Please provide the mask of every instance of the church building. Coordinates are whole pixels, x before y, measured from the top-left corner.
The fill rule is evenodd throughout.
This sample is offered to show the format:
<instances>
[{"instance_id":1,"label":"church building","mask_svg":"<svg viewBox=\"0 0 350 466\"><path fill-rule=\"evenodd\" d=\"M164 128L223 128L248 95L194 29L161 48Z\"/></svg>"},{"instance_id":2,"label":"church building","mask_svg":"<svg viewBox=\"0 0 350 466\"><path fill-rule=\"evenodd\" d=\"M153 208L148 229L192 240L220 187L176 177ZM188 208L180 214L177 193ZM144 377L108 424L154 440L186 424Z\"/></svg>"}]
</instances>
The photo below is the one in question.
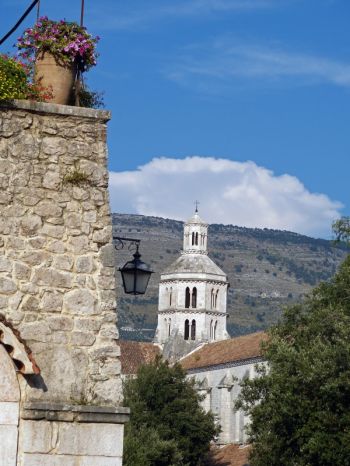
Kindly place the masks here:
<instances>
[{"instance_id":1,"label":"church building","mask_svg":"<svg viewBox=\"0 0 350 466\"><path fill-rule=\"evenodd\" d=\"M183 249L178 259L161 274L159 288L158 324L154 343L146 343L126 341L120 342L122 371L124 377L134 376L141 364L149 363L160 353L171 362L179 362L186 371L189 378L194 378L197 391L203 396L202 405L204 410L212 412L216 421L222 428L217 440L221 455L227 465L243 465L247 463L248 449L245 427L249 420L242 411L235 409L235 403L240 392L240 382L247 377L255 377L255 364L265 364L261 352L261 344L267 337L263 331L230 339L226 328L227 316L227 293L229 285L226 274L208 257L208 224L201 219L196 208L195 214L184 224Z\"/></svg>"}]
</instances>

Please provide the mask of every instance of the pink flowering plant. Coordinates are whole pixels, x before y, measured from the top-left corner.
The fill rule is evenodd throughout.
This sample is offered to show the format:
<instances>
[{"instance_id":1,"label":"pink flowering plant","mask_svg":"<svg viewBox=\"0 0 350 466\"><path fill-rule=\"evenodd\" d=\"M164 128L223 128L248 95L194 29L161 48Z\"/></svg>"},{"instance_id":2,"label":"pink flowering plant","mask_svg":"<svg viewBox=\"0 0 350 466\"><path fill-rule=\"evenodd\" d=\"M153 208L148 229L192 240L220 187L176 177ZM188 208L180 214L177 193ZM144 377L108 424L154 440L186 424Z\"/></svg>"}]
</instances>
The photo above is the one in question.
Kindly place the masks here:
<instances>
[{"instance_id":1,"label":"pink flowering plant","mask_svg":"<svg viewBox=\"0 0 350 466\"><path fill-rule=\"evenodd\" d=\"M46 52L50 53L54 56L58 63L65 65L76 63L83 72L96 65L97 54L96 49L96 45L99 40L98 36L94 37L87 32L85 28L74 22L68 22L64 20L56 21L50 20L45 16L38 19L34 27L26 29L23 35L18 39L17 46L20 52L19 55L24 59L28 61L35 61L36 57Z\"/></svg>"}]
</instances>

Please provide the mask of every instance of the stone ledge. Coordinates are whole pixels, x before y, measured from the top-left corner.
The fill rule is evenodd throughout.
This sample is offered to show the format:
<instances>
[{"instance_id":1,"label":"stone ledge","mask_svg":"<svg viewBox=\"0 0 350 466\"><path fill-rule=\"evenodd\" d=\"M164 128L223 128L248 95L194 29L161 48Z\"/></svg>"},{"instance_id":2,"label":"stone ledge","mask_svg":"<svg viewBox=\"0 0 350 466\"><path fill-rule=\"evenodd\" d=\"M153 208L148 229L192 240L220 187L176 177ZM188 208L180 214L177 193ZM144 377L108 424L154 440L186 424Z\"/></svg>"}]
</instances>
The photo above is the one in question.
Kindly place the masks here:
<instances>
[{"instance_id":1,"label":"stone ledge","mask_svg":"<svg viewBox=\"0 0 350 466\"><path fill-rule=\"evenodd\" d=\"M27 402L23 404L21 411L21 418L25 420L39 420L56 421L69 422L92 423L125 424L129 419L130 409L126 407L91 406L81 405L70 405L58 403Z\"/></svg>"},{"instance_id":2,"label":"stone ledge","mask_svg":"<svg viewBox=\"0 0 350 466\"><path fill-rule=\"evenodd\" d=\"M4 101L0 101L0 109L4 109L8 110L12 109L17 110L23 110L35 113L48 114L52 114L82 118L86 118L98 120L105 122L109 121L111 118L111 112L103 110L99 110L88 108L79 107L64 105L23 100L18 100Z\"/></svg>"}]
</instances>

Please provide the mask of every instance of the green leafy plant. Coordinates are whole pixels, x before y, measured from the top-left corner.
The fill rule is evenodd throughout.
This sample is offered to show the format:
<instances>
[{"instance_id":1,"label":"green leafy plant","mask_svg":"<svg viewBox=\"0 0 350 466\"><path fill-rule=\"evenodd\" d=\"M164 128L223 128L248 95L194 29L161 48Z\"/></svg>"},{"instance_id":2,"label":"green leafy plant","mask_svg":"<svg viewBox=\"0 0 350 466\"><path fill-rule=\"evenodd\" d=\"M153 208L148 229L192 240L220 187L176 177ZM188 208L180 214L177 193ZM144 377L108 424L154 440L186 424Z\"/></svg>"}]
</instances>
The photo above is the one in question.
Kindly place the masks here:
<instances>
[{"instance_id":1,"label":"green leafy plant","mask_svg":"<svg viewBox=\"0 0 350 466\"><path fill-rule=\"evenodd\" d=\"M201 399L194 388L193 383L186 379L186 374L179 364L171 367L159 357L153 364L142 366L137 373L137 378L128 380L124 388L124 403L131 408L131 420L126 426L124 457L123 465L132 466L204 466L209 450L211 441L218 432L211 413L205 413L199 403Z\"/></svg>"},{"instance_id":2,"label":"green leafy plant","mask_svg":"<svg viewBox=\"0 0 350 466\"><path fill-rule=\"evenodd\" d=\"M96 45L99 40L98 36L94 37L87 32L85 28L74 22L68 22L64 20L56 21L51 20L44 16L39 19L33 28L26 29L22 36L18 38L17 46L23 59L30 61L34 61L38 54L47 52L52 54L59 63L67 65L73 63L77 63L83 72L96 65L97 54L96 49Z\"/></svg>"},{"instance_id":3,"label":"green leafy plant","mask_svg":"<svg viewBox=\"0 0 350 466\"><path fill-rule=\"evenodd\" d=\"M51 90L41 86L32 82L32 67L24 63L20 60L14 57L12 57L6 54L0 54L0 100L21 99L26 99L44 101L48 101L52 96Z\"/></svg>"},{"instance_id":4,"label":"green leafy plant","mask_svg":"<svg viewBox=\"0 0 350 466\"><path fill-rule=\"evenodd\" d=\"M68 183L74 185L78 185L85 184L89 182L89 176L84 172L80 170L76 168L64 176L64 180L63 178L64 183Z\"/></svg>"},{"instance_id":5,"label":"green leafy plant","mask_svg":"<svg viewBox=\"0 0 350 466\"><path fill-rule=\"evenodd\" d=\"M344 466L349 464L350 452L349 434L350 430L350 296L350 256L348 256L337 273L330 282L321 283L302 304L288 308L279 323L269 331L269 339L264 348L264 355L268 365L258 368L259 377L251 380L247 379L242 383L241 398L235 408L243 408L250 417L251 423L248 429L249 439L253 446L250 461L251 466L309 466L313 465L332 466Z\"/></svg>"},{"instance_id":6,"label":"green leafy plant","mask_svg":"<svg viewBox=\"0 0 350 466\"><path fill-rule=\"evenodd\" d=\"M87 85L85 81L84 81L81 86L79 93L79 105L82 107L98 109L105 108L103 94L104 93L92 90L91 90L89 86Z\"/></svg>"}]
</instances>

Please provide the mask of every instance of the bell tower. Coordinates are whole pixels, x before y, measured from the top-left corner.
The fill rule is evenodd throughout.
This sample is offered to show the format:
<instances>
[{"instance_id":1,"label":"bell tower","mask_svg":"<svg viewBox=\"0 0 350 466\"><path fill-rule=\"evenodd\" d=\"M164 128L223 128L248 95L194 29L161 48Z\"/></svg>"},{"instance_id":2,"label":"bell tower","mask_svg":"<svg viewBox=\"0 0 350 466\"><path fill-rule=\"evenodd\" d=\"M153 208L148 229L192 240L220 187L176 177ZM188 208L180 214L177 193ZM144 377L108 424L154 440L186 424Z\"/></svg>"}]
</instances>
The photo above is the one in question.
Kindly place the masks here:
<instances>
[{"instance_id":1,"label":"bell tower","mask_svg":"<svg viewBox=\"0 0 350 466\"><path fill-rule=\"evenodd\" d=\"M184 224L183 249L179 258L162 273L159 286L159 300L158 323L155 341L160 344L167 345L176 340L184 349L184 355L200 343L222 340L229 338L226 328L227 310L227 290L229 285L226 274L208 257L208 224L200 218L197 205L194 215Z\"/></svg>"}]
</instances>

